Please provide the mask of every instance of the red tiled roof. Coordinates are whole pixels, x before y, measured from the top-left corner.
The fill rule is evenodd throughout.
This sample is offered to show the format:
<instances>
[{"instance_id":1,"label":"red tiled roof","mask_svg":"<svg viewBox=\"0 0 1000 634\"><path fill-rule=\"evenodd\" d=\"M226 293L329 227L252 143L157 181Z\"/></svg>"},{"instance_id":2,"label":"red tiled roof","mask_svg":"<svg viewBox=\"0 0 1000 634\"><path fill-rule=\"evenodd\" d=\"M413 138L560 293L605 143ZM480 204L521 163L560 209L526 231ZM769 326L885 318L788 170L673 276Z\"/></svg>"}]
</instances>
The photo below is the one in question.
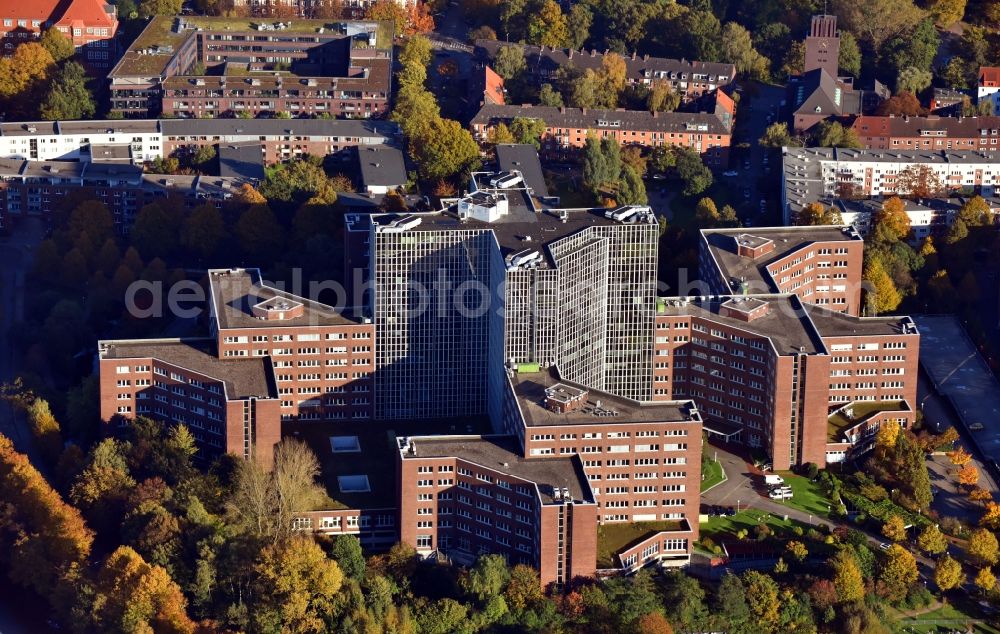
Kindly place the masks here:
<instances>
[{"instance_id":1,"label":"red tiled roof","mask_svg":"<svg viewBox=\"0 0 1000 634\"><path fill-rule=\"evenodd\" d=\"M488 102L499 105L505 105L504 88L504 79L500 76L487 65L485 68L485 97Z\"/></svg>"},{"instance_id":2,"label":"red tiled roof","mask_svg":"<svg viewBox=\"0 0 1000 634\"><path fill-rule=\"evenodd\" d=\"M73 0L56 24L68 25L74 22L80 22L89 26L105 26L110 27L114 25L116 21L113 13L109 13L103 0Z\"/></svg>"},{"instance_id":3,"label":"red tiled roof","mask_svg":"<svg viewBox=\"0 0 1000 634\"><path fill-rule=\"evenodd\" d=\"M723 91L717 89L715 92L716 105L723 109L731 115L735 115L735 102L730 96Z\"/></svg>"},{"instance_id":4,"label":"red tiled roof","mask_svg":"<svg viewBox=\"0 0 1000 634\"><path fill-rule=\"evenodd\" d=\"M1000 85L1000 67L981 67L979 74L979 86L996 86Z\"/></svg>"},{"instance_id":5,"label":"red tiled roof","mask_svg":"<svg viewBox=\"0 0 1000 634\"><path fill-rule=\"evenodd\" d=\"M58 0L0 0L0 18L5 19L20 19L44 21L49 19L57 8Z\"/></svg>"}]
</instances>

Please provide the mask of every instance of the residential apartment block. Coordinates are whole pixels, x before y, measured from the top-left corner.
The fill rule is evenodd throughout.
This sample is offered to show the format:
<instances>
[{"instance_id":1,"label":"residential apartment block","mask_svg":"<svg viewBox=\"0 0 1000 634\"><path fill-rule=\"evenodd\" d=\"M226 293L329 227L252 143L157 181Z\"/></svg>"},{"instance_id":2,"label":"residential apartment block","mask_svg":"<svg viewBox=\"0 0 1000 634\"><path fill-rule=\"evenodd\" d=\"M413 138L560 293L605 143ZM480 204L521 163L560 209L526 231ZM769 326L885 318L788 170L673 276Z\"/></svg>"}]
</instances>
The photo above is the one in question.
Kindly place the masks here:
<instances>
[{"instance_id":1,"label":"residential apartment block","mask_svg":"<svg viewBox=\"0 0 1000 634\"><path fill-rule=\"evenodd\" d=\"M264 119L249 121L242 119L147 119L140 120L49 121L8 123L0 123L0 158L86 162L102 160L100 155L93 152L93 147L119 149L129 162L140 164L181 152L194 150L203 145L257 145L265 166L306 155L323 156L341 153L359 146L375 146L394 143L399 133L398 125L389 121L361 120L304 119L300 120Z\"/></svg>"},{"instance_id":2,"label":"residential apartment block","mask_svg":"<svg viewBox=\"0 0 1000 634\"><path fill-rule=\"evenodd\" d=\"M140 167L110 162L44 161L31 161L12 159L0 159L0 230L8 223L25 216L40 216L49 222L52 214L65 196L82 191L105 204L111 212L117 229L124 234L128 233L139 211L143 206L169 196L180 200L187 209L208 203L220 207L233 197L243 184L254 182L239 176L221 177L194 175L166 175L144 174Z\"/></svg>"},{"instance_id":3,"label":"residential apartment block","mask_svg":"<svg viewBox=\"0 0 1000 634\"><path fill-rule=\"evenodd\" d=\"M144 118L167 114L175 117L272 116L280 111L303 117L322 115L337 118L378 118L388 111L392 62L392 26L375 22L330 22L323 20L265 23L258 21L235 22L228 18L155 16L109 74L112 110L127 118Z\"/></svg>"},{"instance_id":4,"label":"residential apartment block","mask_svg":"<svg viewBox=\"0 0 1000 634\"><path fill-rule=\"evenodd\" d=\"M825 307L831 310L857 316L860 312L864 242L858 230L849 226L817 226L732 229L705 229L701 231L699 262L700 276L713 294L727 295L731 294L790 293L797 295L803 302Z\"/></svg>"},{"instance_id":5,"label":"residential apartment block","mask_svg":"<svg viewBox=\"0 0 1000 634\"><path fill-rule=\"evenodd\" d=\"M626 82L635 85L650 85L656 82L668 83L673 92L681 96L683 102L690 102L729 85L735 80L736 70L734 64L681 60L633 55L624 57L626 69ZM600 70L605 54L595 50L587 51L540 46L512 44L501 41L480 39L475 41L475 57L481 64L492 65L500 49L504 46L519 46L523 49L526 62L526 72L530 73L538 83L552 82L557 71L562 67L571 66L581 70Z\"/></svg>"},{"instance_id":6,"label":"residential apartment block","mask_svg":"<svg viewBox=\"0 0 1000 634\"><path fill-rule=\"evenodd\" d=\"M907 426L915 420L919 334L910 317L855 317L802 302L796 295L728 295L662 299L657 306L654 380L658 399L692 399L703 417L705 431L725 439L764 449L777 470L808 462L823 466L869 449L882 422Z\"/></svg>"},{"instance_id":7,"label":"residential apartment block","mask_svg":"<svg viewBox=\"0 0 1000 634\"><path fill-rule=\"evenodd\" d=\"M901 199L906 214L909 220L912 238L911 242L917 244L926 237L944 234L958 216L961 208L969 198L951 197L943 198L923 199L919 201ZM836 207L844 223L852 225L862 235L867 236L872 228L872 221L886 201L882 199L856 200L835 199L820 201L826 205ZM994 222L1000 211L1000 201L995 197L985 199L993 214Z\"/></svg>"},{"instance_id":8,"label":"residential apartment block","mask_svg":"<svg viewBox=\"0 0 1000 634\"><path fill-rule=\"evenodd\" d=\"M863 150L836 148L783 148L782 200L784 208L784 222L790 225L795 215L808 204L822 199L841 198L869 198L911 193L900 190L898 179L901 172L913 168L925 168L940 184L943 196L978 194L988 198L994 196L1000 181L1000 155L990 151L950 150L937 151L915 150Z\"/></svg>"},{"instance_id":9,"label":"residential apartment block","mask_svg":"<svg viewBox=\"0 0 1000 634\"><path fill-rule=\"evenodd\" d=\"M115 5L101 0L36 0L29 2L21 0L1 0L0 5L0 38L3 55L11 55L18 44L37 40L45 29L56 28L73 43L78 58L88 70L103 75L115 62L118 51L115 38L118 22Z\"/></svg>"},{"instance_id":10,"label":"residential apartment block","mask_svg":"<svg viewBox=\"0 0 1000 634\"><path fill-rule=\"evenodd\" d=\"M546 130L541 140L541 152L552 158L568 158L578 155L589 134L602 138L613 138L623 145L639 145L648 147L669 146L681 146L690 148L701 154L706 164L715 168L727 165L732 132L733 114L732 99L719 91L714 113L656 112L537 106L502 105L485 103L471 121L471 127L479 141L485 140L490 130L499 123L508 123L516 117L536 118L544 121Z\"/></svg>"},{"instance_id":11,"label":"residential apartment block","mask_svg":"<svg viewBox=\"0 0 1000 634\"><path fill-rule=\"evenodd\" d=\"M864 147L873 150L920 150L933 151L964 150L988 152L996 152L998 139L1000 135L1000 116L968 117L942 117L933 115L924 117L892 116L859 116L850 124Z\"/></svg>"}]
</instances>

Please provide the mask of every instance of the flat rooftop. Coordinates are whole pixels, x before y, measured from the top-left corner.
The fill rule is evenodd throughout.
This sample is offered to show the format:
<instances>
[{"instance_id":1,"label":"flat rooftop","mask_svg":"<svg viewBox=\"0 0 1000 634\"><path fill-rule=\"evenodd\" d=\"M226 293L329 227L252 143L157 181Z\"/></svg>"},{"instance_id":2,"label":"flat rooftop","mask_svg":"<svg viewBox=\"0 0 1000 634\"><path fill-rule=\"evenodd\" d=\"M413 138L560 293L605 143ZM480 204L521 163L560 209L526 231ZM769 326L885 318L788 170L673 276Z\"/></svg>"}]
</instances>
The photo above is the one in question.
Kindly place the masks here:
<instances>
[{"instance_id":1,"label":"flat rooftop","mask_svg":"<svg viewBox=\"0 0 1000 634\"><path fill-rule=\"evenodd\" d=\"M808 318L800 298L790 294L772 294L768 295L756 295L746 298L742 296L691 297L657 298L657 315L686 316L701 318L743 330L753 335L768 338L779 354L786 355L803 351L809 353L824 352L825 348L815 328ZM766 303L769 307L766 313L749 321L719 314L720 306L734 299Z\"/></svg>"},{"instance_id":2,"label":"flat rooftop","mask_svg":"<svg viewBox=\"0 0 1000 634\"><path fill-rule=\"evenodd\" d=\"M569 382L560 380L553 370L542 370L537 372L513 372L510 377L512 387L528 427L558 425L631 423L644 422L684 422L701 421L692 401L680 401L651 404L644 404L596 390L591 390ZM563 413L553 411L545 407L546 390L557 387L569 389L573 394L583 391L586 395L582 407Z\"/></svg>"},{"instance_id":3,"label":"flat rooftop","mask_svg":"<svg viewBox=\"0 0 1000 634\"><path fill-rule=\"evenodd\" d=\"M493 223L474 220L460 220L457 213L452 210L410 214L405 216L389 214L372 215L372 221L377 227L410 218L421 221L405 231L482 230L494 232L503 257L527 250L539 250L548 253L542 247L591 227L617 226L624 223L605 216L606 209L561 211L551 210L533 211L529 209L512 206L510 214ZM656 224L652 214L646 214L634 224Z\"/></svg>"},{"instance_id":4,"label":"flat rooftop","mask_svg":"<svg viewBox=\"0 0 1000 634\"><path fill-rule=\"evenodd\" d=\"M272 328L306 326L354 325L362 322L347 317L330 306L288 293L262 283L259 271L255 269L214 269L209 271L209 280L212 299L216 309L220 329L241 328ZM274 298L283 298L304 306L304 315L297 317L292 317L281 320L265 320L254 317L251 307Z\"/></svg>"},{"instance_id":5,"label":"flat rooftop","mask_svg":"<svg viewBox=\"0 0 1000 634\"><path fill-rule=\"evenodd\" d=\"M276 398L276 391L268 365L263 358L247 358L235 360L220 359L215 354L212 340L122 340L101 342L101 359L134 359L153 358L201 374L224 383L227 397L231 399L240 399L252 396L267 398Z\"/></svg>"},{"instance_id":6,"label":"flat rooftop","mask_svg":"<svg viewBox=\"0 0 1000 634\"><path fill-rule=\"evenodd\" d=\"M883 412L909 412L910 408L906 401L896 400L889 401L856 401L842 406L828 417L828 442L843 442L847 439L842 434L847 430L860 424L874 416Z\"/></svg>"},{"instance_id":7,"label":"flat rooftop","mask_svg":"<svg viewBox=\"0 0 1000 634\"><path fill-rule=\"evenodd\" d=\"M818 242L862 241L861 237L853 228L836 226L804 226L800 227L772 227L728 229L706 229L701 231L703 243L707 246L723 277L730 285L731 290L738 291L740 286L739 281L744 280L750 284L750 292L777 292L778 290L766 268L769 264ZM748 247L758 247L770 240L774 245L774 250L757 258L742 256L737 253L737 240L745 241Z\"/></svg>"},{"instance_id":8,"label":"flat rooftop","mask_svg":"<svg viewBox=\"0 0 1000 634\"><path fill-rule=\"evenodd\" d=\"M432 457L455 457L537 484L543 503L554 503L553 487L568 488L573 499L594 502L592 492L578 457L534 458L525 458L520 455L520 449L513 436L460 436L444 437L423 436L409 438L414 452L413 457L421 458ZM411 457L408 452L403 451L404 459Z\"/></svg>"},{"instance_id":9,"label":"flat rooftop","mask_svg":"<svg viewBox=\"0 0 1000 634\"><path fill-rule=\"evenodd\" d=\"M198 16L167 16L154 16L128 49L109 75L114 76L141 75L156 75L161 73L180 46L198 31L211 31L237 33L250 33L261 36L272 36L314 34L340 35L346 38L358 33L358 26L366 23L334 20L259 18L237 18ZM391 48L393 28L391 22L368 22L376 27L376 49ZM257 25L272 25L282 22L287 26L280 30L258 30ZM182 20L187 28L175 29L178 20ZM347 32L343 32L345 25Z\"/></svg>"},{"instance_id":10,"label":"flat rooftop","mask_svg":"<svg viewBox=\"0 0 1000 634\"><path fill-rule=\"evenodd\" d=\"M522 175L525 183L536 197L548 197L549 194L536 148L532 145L524 144L498 144L495 149L496 151L497 167L499 171L509 171L518 170Z\"/></svg>"},{"instance_id":11,"label":"flat rooftop","mask_svg":"<svg viewBox=\"0 0 1000 634\"><path fill-rule=\"evenodd\" d=\"M218 147L218 155L219 173L221 177L233 178L238 177L257 180L264 180L265 174L263 152L263 147L261 143L236 143L232 144L220 143Z\"/></svg>"},{"instance_id":12,"label":"flat rooftop","mask_svg":"<svg viewBox=\"0 0 1000 634\"><path fill-rule=\"evenodd\" d=\"M918 334L916 325L909 316L863 317L857 317L830 310L811 304L805 304L805 310L822 337L873 336L909 334Z\"/></svg>"}]
</instances>

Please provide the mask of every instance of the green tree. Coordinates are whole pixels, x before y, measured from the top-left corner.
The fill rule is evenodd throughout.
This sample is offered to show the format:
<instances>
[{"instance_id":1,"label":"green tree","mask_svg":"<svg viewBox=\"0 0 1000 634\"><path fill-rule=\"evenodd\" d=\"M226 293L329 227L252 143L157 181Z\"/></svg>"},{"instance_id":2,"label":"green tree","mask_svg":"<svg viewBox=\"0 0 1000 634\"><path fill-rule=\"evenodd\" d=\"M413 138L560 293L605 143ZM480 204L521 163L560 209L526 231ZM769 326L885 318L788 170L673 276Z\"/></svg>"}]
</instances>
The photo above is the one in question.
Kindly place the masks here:
<instances>
[{"instance_id":1,"label":"green tree","mask_svg":"<svg viewBox=\"0 0 1000 634\"><path fill-rule=\"evenodd\" d=\"M510 570L510 579L504 594L505 601L511 609L518 612L528 609L543 602L545 598L541 590L538 571L533 567L523 564L517 564Z\"/></svg>"},{"instance_id":2,"label":"green tree","mask_svg":"<svg viewBox=\"0 0 1000 634\"><path fill-rule=\"evenodd\" d=\"M525 70L527 66L523 47L515 44L500 46L493 61L493 70L507 81L514 81L518 79Z\"/></svg>"},{"instance_id":3,"label":"green tree","mask_svg":"<svg viewBox=\"0 0 1000 634\"><path fill-rule=\"evenodd\" d=\"M969 234L968 227L964 221L960 218L956 218L953 223L948 232L945 239L946 244L951 245L957 244L966 238Z\"/></svg>"},{"instance_id":4,"label":"green tree","mask_svg":"<svg viewBox=\"0 0 1000 634\"><path fill-rule=\"evenodd\" d=\"M934 574L934 581L942 592L950 590L960 586L964 583L965 579L961 564L949 556L946 555L936 562Z\"/></svg>"},{"instance_id":5,"label":"green tree","mask_svg":"<svg viewBox=\"0 0 1000 634\"><path fill-rule=\"evenodd\" d=\"M71 40L55 27L50 27L43 32L39 42L49 53L55 63L60 63L74 56L75 52L75 48Z\"/></svg>"},{"instance_id":6,"label":"green tree","mask_svg":"<svg viewBox=\"0 0 1000 634\"><path fill-rule=\"evenodd\" d=\"M478 168L480 164L479 148L469 131L465 129L456 121L439 118L429 122L427 127L411 145L411 151L418 165L419 172L424 179L431 180L451 178L459 174L463 175Z\"/></svg>"},{"instance_id":7,"label":"green tree","mask_svg":"<svg viewBox=\"0 0 1000 634\"><path fill-rule=\"evenodd\" d=\"M715 597L714 612L722 618L724 625L733 631L742 631L750 622L750 610L747 601L746 590L742 581L737 575L728 572L722 579Z\"/></svg>"},{"instance_id":8,"label":"green tree","mask_svg":"<svg viewBox=\"0 0 1000 634\"><path fill-rule=\"evenodd\" d=\"M709 617L705 601L705 592L697 580L681 572L674 571L666 575L666 589L662 603L651 590L648 576L637 578L638 584L629 589L628 595L632 595L630 603L633 607L627 613L621 600L623 593L616 593L609 597L609 609L616 613L625 624L644 614L655 610L665 604L669 621L681 631L702 631L707 626Z\"/></svg>"},{"instance_id":9,"label":"green tree","mask_svg":"<svg viewBox=\"0 0 1000 634\"><path fill-rule=\"evenodd\" d=\"M816 126L814 133L814 145L822 147L857 148L861 148L862 144L853 128L845 128L840 122L823 121Z\"/></svg>"},{"instance_id":10,"label":"green tree","mask_svg":"<svg viewBox=\"0 0 1000 634\"><path fill-rule=\"evenodd\" d=\"M468 613L468 608L454 599L444 598L418 606L416 619L420 634L450 634L461 630L460 625L466 620Z\"/></svg>"},{"instance_id":11,"label":"green tree","mask_svg":"<svg viewBox=\"0 0 1000 634\"><path fill-rule=\"evenodd\" d=\"M838 66L840 71L845 74L855 77L859 77L861 73L862 55L856 39L850 31L844 30L840 32L840 46L838 60Z\"/></svg>"},{"instance_id":12,"label":"green tree","mask_svg":"<svg viewBox=\"0 0 1000 634\"><path fill-rule=\"evenodd\" d=\"M165 208L165 203L155 202L143 207L137 215L129 236L131 243L143 257L148 259L157 257L164 258L175 252L178 245L181 219L172 210Z\"/></svg>"},{"instance_id":13,"label":"green tree","mask_svg":"<svg viewBox=\"0 0 1000 634\"><path fill-rule=\"evenodd\" d=\"M546 126L545 122L541 119L528 117L515 117L511 122L509 128L510 132L516 143L533 145L537 151L541 146L541 138L545 134Z\"/></svg>"},{"instance_id":14,"label":"green tree","mask_svg":"<svg viewBox=\"0 0 1000 634\"><path fill-rule=\"evenodd\" d=\"M734 22L729 22L722 28L721 35L720 52L721 60L734 64L738 73L756 79L767 79L770 61L755 49L749 32L746 28Z\"/></svg>"},{"instance_id":15,"label":"green tree","mask_svg":"<svg viewBox=\"0 0 1000 634\"><path fill-rule=\"evenodd\" d=\"M662 81L654 81L649 90L646 106L652 112L671 112L677 109L680 104L681 99L679 94L673 92L668 82Z\"/></svg>"},{"instance_id":16,"label":"green tree","mask_svg":"<svg viewBox=\"0 0 1000 634\"><path fill-rule=\"evenodd\" d=\"M923 19L910 31L893 39L886 46L886 50L883 54L898 74L908 67L912 67L919 71L926 72L930 71L934 60L941 43L939 34L931 19Z\"/></svg>"},{"instance_id":17,"label":"green tree","mask_svg":"<svg viewBox=\"0 0 1000 634\"><path fill-rule=\"evenodd\" d=\"M721 23L711 10L692 9L682 14L680 21L680 30L683 40L683 49L691 51L692 59L707 61L719 61L721 57Z\"/></svg>"},{"instance_id":18,"label":"green tree","mask_svg":"<svg viewBox=\"0 0 1000 634\"><path fill-rule=\"evenodd\" d=\"M588 38L593 21L593 14L589 8L584 4L580 3L574 3L567 17L568 40L566 44L569 48L580 49L584 44Z\"/></svg>"},{"instance_id":19,"label":"green tree","mask_svg":"<svg viewBox=\"0 0 1000 634\"><path fill-rule=\"evenodd\" d=\"M499 555L484 555L478 559L477 563L469 572L468 576L464 578L464 588L467 593L475 597L483 603L491 596L499 595L510 580L510 571L504 558Z\"/></svg>"},{"instance_id":20,"label":"green tree","mask_svg":"<svg viewBox=\"0 0 1000 634\"><path fill-rule=\"evenodd\" d=\"M359 539L353 535L339 535L334 539L331 555L338 564L345 575L351 579L360 580L365 572L365 561Z\"/></svg>"},{"instance_id":21,"label":"green tree","mask_svg":"<svg viewBox=\"0 0 1000 634\"><path fill-rule=\"evenodd\" d=\"M774 148L779 148L787 146L796 146L800 144L791 136L786 122L775 122L767 127L764 134L758 142L765 147Z\"/></svg>"},{"instance_id":22,"label":"green tree","mask_svg":"<svg viewBox=\"0 0 1000 634\"><path fill-rule=\"evenodd\" d=\"M880 50L884 43L911 30L919 23L923 16L923 12L915 6L912 0L872 0L868 2L859 3L852 0L837 0L833 6L834 13L842 18L845 27L876 51Z\"/></svg>"},{"instance_id":23,"label":"green tree","mask_svg":"<svg viewBox=\"0 0 1000 634\"><path fill-rule=\"evenodd\" d=\"M235 227L235 234L238 239L242 251L248 258L262 262L271 261L281 253L284 246L284 229L278 222L274 214L268 206L258 204L251 206L240 215Z\"/></svg>"},{"instance_id":24,"label":"green tree","mask_svg":"<svg viewBox=\"0 0 1000 634\"><path fill-rule=\"evenodd\" d=\"M682 192L685 196L692 196L700 194L710 187L713 181L712 173L704 164L696 150L676 145L673 149L675 154L675 167L678 177L685 183Z\"/></svg>"},{"instance_id":25,"label":"green tree","mask_svg":"<svg viewBox=\"0 0 1000 634\"><path fill-rule=\"evenodd\" d=\"M710 228L718 226L721 218L715 202L710 197L704 197L697 202L695 217L699 227L706 228Z\"/></svg>"},{"instance_id":26,"label":"green tree","mask_svg":"<svg viewBox=\"0 0 1000 634\"><path fill-rule=\"evenodd\" d=\"M552 84L548 83L543 83L540 89L538 99L540 105L552 107L562 107L564 104L562 94L553 88ZM583 5L575 5L575 7Z\"/></svg>"},{"instance_id":27,"label":"green tree","mask_svg":"<svg viewBox=\"0 0 1000 634\"><path fill-rule=\"evenodd\" d=\"M931 85L933 76L930 70L922 70L912 66L907 66L898 72L896 84L896 90L902 92L919 93L926 89Z\"/></svg>"},{"instance_id":28,"label":"green tree","mask_svg":"<svg viewBox=\"0 0 1000 634\"><path fill-rule=\"evenodd\" d=\"M628 205L646 205L648 202L648 198L644 183L640 174L633 166L626 165L622 167L621 176L616 194L616 199L619 204Z\"/></svg>"},{"instance_id":29,"label":"green tree","mask_svg":"<svg viewBox=\"0 0 1000 634\"><path fill-rule=\"evenodd\" d=\"M426 67L430 64L433 59L433 46L427 37L419 34L408 38L405 44L401 49L399 55L399 62L404 66L408 66L412 65Z\"/></svg>"},{"instance_id":30,"label":"green tree","mask_svg":"<svg viewBox=\"0 0 1000 634\"><path fill-rule=\"evenodd\" d=\"M173 16L181 13L182 4L182 0L140 0L138 4L138 13L140 18L147 18L158 15Z\"/></svg>"}]
</instances>

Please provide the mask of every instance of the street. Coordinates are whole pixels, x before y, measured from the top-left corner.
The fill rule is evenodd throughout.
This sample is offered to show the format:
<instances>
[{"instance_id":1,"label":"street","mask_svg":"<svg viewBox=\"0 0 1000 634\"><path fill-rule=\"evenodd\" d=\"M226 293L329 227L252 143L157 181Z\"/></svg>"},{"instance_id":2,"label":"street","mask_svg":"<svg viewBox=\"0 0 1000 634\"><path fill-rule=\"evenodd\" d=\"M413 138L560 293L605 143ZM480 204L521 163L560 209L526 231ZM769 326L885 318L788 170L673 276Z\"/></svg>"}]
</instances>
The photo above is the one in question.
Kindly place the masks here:
<instances>
[{"instance_id":1,"label":"street","mask_svg":"<svg viewBox=\"0 0 1000 634\"><path fill-rule=\"evenodd\" d=\"M767 119L780 120L780 103L785 95L785 87L756 83L745 88L737 113L737 130L739 137L734 143L749 143L749 150L735 150L729 168L739 173L737 177L720 177L721 181L734 189L734 197L745 188L750 188L750 197L746 204L739 208L741 219L751 221L753 225L760 226L764 223L758 202L763 198L767 200L767 212L777 215L780 199L779 186L780 160L773 156L775 150L763 147L757 142L770 124ZM749 170L743 167L749 160Z\"/></svg>"}]
</instances>

